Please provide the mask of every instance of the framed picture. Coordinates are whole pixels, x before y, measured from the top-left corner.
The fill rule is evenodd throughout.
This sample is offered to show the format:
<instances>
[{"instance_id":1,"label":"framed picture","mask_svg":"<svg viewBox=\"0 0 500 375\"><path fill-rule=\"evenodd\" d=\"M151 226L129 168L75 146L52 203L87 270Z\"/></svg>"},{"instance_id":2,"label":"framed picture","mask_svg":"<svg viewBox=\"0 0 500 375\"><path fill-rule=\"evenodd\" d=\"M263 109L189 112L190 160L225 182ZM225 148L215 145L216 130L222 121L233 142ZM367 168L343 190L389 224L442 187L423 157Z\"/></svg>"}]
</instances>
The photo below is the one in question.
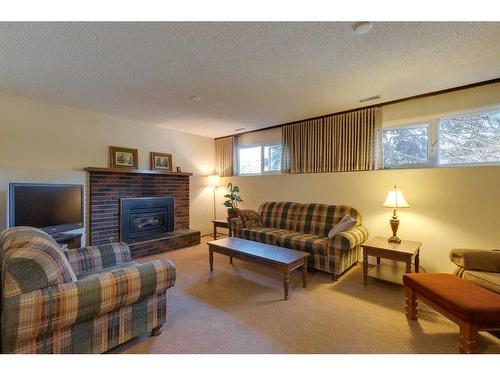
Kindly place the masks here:
<instances>
[{"instance_id":1,"label":"framed picture","mask_svg":"<svg viewBox=\"0 0 500 375\"><path fill-rule=\"evenodd\" d=\"M110 168L131 168L138 169L138 149L126 148L122 147L110 146Z\"/></svg>"},{"instance_id":2,"label":"framed picture","mask_svg":"<svg viewBox=\"0 0 500 375\"><path fill-rule=\"evenodd\" d=\"M172 171L172 156L171 154L165 153L151 152L151 169L154 170Z\"/></svg>"}]
</instances>

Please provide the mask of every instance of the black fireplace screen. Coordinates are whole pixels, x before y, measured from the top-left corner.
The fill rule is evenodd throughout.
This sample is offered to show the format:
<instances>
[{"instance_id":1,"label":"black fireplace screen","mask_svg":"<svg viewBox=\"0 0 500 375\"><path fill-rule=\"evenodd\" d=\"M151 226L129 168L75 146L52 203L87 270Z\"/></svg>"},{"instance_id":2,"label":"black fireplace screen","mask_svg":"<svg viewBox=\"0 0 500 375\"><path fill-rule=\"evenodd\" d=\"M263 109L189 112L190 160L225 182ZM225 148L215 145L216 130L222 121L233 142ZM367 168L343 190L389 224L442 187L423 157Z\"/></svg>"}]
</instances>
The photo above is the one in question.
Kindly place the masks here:
<instances>
[{"instance_id":1,"label":"black fireplace screen","mask_svg":"<svg viewBox=\"0 0 500 375\"><path fill-rule=\"evenodd\" d=\"M163 234L165 234L174 230L174 199L171 197L147 197L145 198L129 198L121 199L120 224L120 237L122 242L135 242L155 238Z\"/></svg>"}]
</instances>

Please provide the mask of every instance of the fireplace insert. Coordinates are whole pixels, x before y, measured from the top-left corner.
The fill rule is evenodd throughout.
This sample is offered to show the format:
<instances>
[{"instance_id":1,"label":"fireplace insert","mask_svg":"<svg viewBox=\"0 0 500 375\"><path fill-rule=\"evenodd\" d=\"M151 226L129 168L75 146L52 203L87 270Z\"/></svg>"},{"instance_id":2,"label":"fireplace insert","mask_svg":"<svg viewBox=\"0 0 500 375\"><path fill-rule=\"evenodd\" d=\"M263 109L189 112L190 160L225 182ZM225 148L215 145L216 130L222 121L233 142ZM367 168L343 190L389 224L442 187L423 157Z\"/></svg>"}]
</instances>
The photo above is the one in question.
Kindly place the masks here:
<instances>
[{"instance_id":1,"label":"fireplace insert","mask_svg":"<svg viewBox=\"0 0 500 375\"><path fill-rule=\"evenodd\" d=\"M174 197L143 197L141 198L125 198L121 199L120 221L120 240L127 243L133 243L161 237L174 230Z\"/></svg>"}]
</instances>

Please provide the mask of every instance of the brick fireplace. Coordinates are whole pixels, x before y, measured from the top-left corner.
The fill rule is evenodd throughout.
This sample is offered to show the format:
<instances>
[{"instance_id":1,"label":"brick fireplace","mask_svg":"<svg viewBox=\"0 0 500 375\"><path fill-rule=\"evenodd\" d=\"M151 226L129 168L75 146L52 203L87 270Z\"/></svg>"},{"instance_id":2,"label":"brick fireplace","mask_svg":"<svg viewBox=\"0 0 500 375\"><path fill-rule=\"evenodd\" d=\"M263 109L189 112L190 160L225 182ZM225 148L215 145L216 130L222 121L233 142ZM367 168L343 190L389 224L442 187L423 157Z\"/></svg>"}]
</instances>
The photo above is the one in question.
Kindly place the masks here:
<instances>
[{"instance_id":1,"label":"brick fireplace","mask_svg":"<svg viewBox=\"0 0 500 375\"><path fill-rule=\"evenodd\" d=\"M173 223L164 223L163 234L157 232L153 235L126 239L134 257L142 256L182 247L191 246L200 243L200 231L189 230L189 187L190 173L162 172L143 170L125 170L105 168L85 168L89 175L90 192L89 209L90 227L89 236L91 245L96 245L120 241L123 229L120 222L121 207L123 203L135 200L129 198L162 198L166 200L171 200L171 210L173 207ZM160 214L152 215L149 220L138 214L135 217L139 226L148 226L148 230L158 220L163 220ZM136 202L150 201L141 199ZM144 208L140 213L145 213Z\"/></svg>"}]
</instances>

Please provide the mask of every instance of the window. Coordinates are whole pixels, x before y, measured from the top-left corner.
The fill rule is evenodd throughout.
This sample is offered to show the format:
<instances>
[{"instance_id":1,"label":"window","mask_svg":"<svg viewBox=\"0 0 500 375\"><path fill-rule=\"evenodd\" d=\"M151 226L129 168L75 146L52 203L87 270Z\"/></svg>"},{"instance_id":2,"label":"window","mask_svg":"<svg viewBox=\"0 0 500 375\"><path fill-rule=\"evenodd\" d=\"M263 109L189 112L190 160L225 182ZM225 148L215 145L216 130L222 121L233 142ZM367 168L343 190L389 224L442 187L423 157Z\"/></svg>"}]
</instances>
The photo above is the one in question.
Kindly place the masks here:
<instances>
[{"instance_id":1,"label":"window","mask_svg":"<svg viewBox=\"0 0 500 375\"><path fill-rule=\"evenodd\" d=\"M427 124L394 128L388 128L383 130L383 152L384 168L398 167L412 165L418 165L427 164L429 160L428 149L429 140Z\"/></svg>"},{"instance_id":2,"label":"window","mask_svg":"<svg viewBox=\"0 0 500 375\"><path fill-rule=\"evenodd\" d=\"M264 172L276 172L281 170L281 145L272 145L270 146L264 146L263 148L264 156L263 161L264 159Z\"/></svg>"},{"instance_id":3,"label":"window","mask_svg":"<svg viewBox=\"0 0 500 375\"><path fill-rule=\"evenodd\" d=\"M439 134L438 138L439 152L439 164L461 164L484 163L491 163L500 162L500 110L494 111L482 112L468 115L445 118L439 120Z\"/></svg>"},{"instance_id":4,"label":"window","mask_svg":"<svg viewBox=\"0 0 500 375\"><path fill-rule=\"evenodd\" d=\"M238 147L238 169L239 175L253 175L271 173L279 173L281 169L281 145L277 144L278 145L244 145Z\"/></svg>"},{"instance_id":5,"label":"window","mask_svg":"<svg viewBox=\"0 0 500 375\"><path fill-rule=\"evenodd\" d=\"M261 146L255 146L253 147L239 147L239 175L256 174L261 174Z\"/></svg>"},{"instance_id":6,"label":"window","mask_svg":"<svg viewBox=\"0 0 500 375\"><path fill-rule=\"evenodd\" d=\"M496 107L477 111L427 119L424 124L383 128L383 158L384 168L400 168L422 166L430 167L473 164L500 164L500 108Z\"/></svg>"}]
</instances>

